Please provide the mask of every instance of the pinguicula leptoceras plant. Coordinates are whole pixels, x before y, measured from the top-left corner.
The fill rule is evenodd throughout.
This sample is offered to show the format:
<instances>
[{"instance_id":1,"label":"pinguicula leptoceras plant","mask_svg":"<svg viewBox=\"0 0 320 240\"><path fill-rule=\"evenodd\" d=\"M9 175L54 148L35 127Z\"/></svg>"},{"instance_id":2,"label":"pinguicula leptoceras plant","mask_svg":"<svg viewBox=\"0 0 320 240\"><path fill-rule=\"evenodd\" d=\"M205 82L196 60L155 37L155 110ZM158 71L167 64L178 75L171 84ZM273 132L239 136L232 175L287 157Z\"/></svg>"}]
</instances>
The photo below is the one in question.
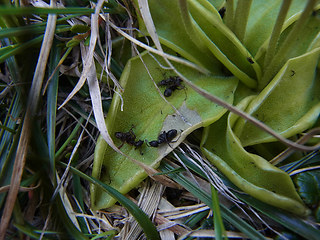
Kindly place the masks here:
<instances>
[{"instance_id":1,"label":"pinguicula leptoceras plant","mask_svg":"<svg viewBox=\"0 0 320 240\"><path fill-rule=\"evenodd\" d=\"M128 61L120 79L121 86L125 89L121 98L115 93L106 121L111 137L117 132L125 133L129 131L138 139L157 142L164 133L174 129L178 132L177 137L168 143L153 147L143 144L137 150L133 144L123 144L120 150L145 165L156 168L161 160L184 140L187 135L200 127L204 127L201 143L199 145L204 156L235 185L248 194L264 202L299 215L305 215L308 211L297 193L289 175L268 161L277 155L285 146L279 140L292 137L313 128L320 112L320 94L319 64L320 42L319 38L320 14L318 1L264 0L213 1L205 0L134 0L140 33L151 38L160 56L150 51L143 52ZM142 168L124 156L116 152L100 137L96 148L93 175L124 193L137 186L147 175ZM92 185L91 194L92 204L95 209L108 207L115 203L113 199ZM273 135L255 124L247 117L240 116L236 109L253 117L273 130ZM178 86L174 87L173 79L181 79ZM171 92L169 96L162 95L166 90ZM115 142L121 144L115 137Z\"/></svg>"}]
</instances>

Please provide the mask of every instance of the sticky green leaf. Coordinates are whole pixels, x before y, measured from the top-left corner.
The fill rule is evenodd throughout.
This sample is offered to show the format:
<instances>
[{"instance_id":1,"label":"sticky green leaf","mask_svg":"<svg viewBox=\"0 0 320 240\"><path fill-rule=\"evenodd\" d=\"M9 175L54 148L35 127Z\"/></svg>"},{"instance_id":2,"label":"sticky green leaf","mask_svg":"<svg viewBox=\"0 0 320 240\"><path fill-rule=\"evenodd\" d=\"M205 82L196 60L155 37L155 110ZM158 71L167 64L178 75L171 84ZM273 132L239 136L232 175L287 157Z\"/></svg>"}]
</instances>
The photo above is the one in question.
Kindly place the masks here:
<instances>
[{"instance_id":1,"label":"sticky green leaf","mask_svg":"<svg viewBox=\"0 0 320 240\"><path fill-rule=\"evenodd\" d=\"M246 108L246 112L255 117L270 127L275 131L286 137L290 137L311 127L317 119L320 112L320 89L319 72L316 76L315 68L316 68L320 52L319 48L303 55L289 60L286 65L282 68L271 82L264 88L260 94L253 98ZM274 141L274 138L269 135L265 132L252 124L247 122L243 119L239 119L234 128L235 133L240 139L243 146L247 146L264 142Z\"/></svg>"},{"instance_id":2,"label":"sticky green leaf","mask_svg":"<svg viewBox=\"0 0 320 240\"><path fill-rule=\"evenodd\" d=\"M172 93L172 96L166 98L167 102L162 98L156 88L155 84L174 75L173 71L161 68L166 65L163 60L158 57L154 58L145 52L142 56L131 59L126 66L120 80L121 86L125 89L121 97L115 93L106 121L107 126L112 137L118 132L128 132L131 128L136 136L136 140L156 140L161 132L175 129L179 132L174 142L167 144L161 144L159 148L148 147L145 143L139 150L127 143L122 146L121 151L141 162L152 167L157 167L161 159L170 152L191 132L197 128L207 126L221 117L227 111L221 107L214 104L184 84ZM147 176L141 168L110 148L100 136L97 143L92 176L97 178L115 188L122 193L126 193L136 186ZM230 103L233 103L233 96L238 80L233 77L221 77L204 75L197 71L177 64L176 68L189 79L193 81L196 85ZM91 191L92 206L97 209L111 206L115 201L108 194L104 193L92 186ZM120 146L122 142L114 137L115 143ZM161 94L165 91L165 87L160 87ZM174 111L173 106L179 111ZM123 102L123 111L121 108ZM154 83L150 77L152 76Z\"/></svg>"},{"instance_id":3,"label":"sticky green leaf","mask_svg":"<svg viewBox=\"0 0 320 240\"><path fill-rule=\"evenodd\" d=\"M298 38L294 39L294 46L291 51L287 54L286 59L292 58L298 56L299 56L307 52L310 47L315 39L317 39L319 34L320 28L320 10L315 10L308 20L305 27L300 30L301 31ZM279 40L279 44L281 47L281 44L286 37L287 37L294 26L295 22L291 23L293 24L288 25L288 26L283 32ZM320 8L320 6L317 7Z\"/></svg>"},{"instance_id":4,"label":"sticky green leaf","mask_svg":"<svg viewBox=\"0 0 320 240\"><path fill-rule=\"evenodd\" d=\"M305 215L307 210L296 192L293 184L289 175L271 164L260 156L247 152L242 146L239 140L232 130L232 128L239 117L229 113L206 129L202 143L202 151L209 160L233 183L242 190L261 201L277 207L281 208L299 215ZM250 100L250 96L237 106L243 109Z\"/></svg>"},{"instance_id":5,"label":"sticky green leaf","mask_svg":"<svg viewBox=\"0 0 320 240\"><path fill-rule=\"evenodd\" d=\"M259 65L254 60L252 56L237 38L233 32L228 28L224 24L218 14L210 11L197 1L189 0L188 2L191 15L194 21L193 26L197 33L208 48L223 64L231 72L249 87L253 88L257 85L255 79L259 78L261 74Z\"/></svg>"},{"instance_id":6,"label":"sticky green leaf","mask_svg":"<svg viewBox=\"0 0 320 240\"><path fill-rule=\"evenodd\" d=\"M201 65L213 73L222 73L221 63L242 82L251 88L256 87L256 79L261 76L260 68L251 55L236 37L231 30L226 27L220 17L216 9L207 1L184 0L182 4L175 0L168 0L160 1L150 0L148 2L151 14L160 42L178 53L187 59ZM142 20L140 18L139 25L144 34L148 35Z\"/></svg>"},{"instance_id":7,"label":"sticky green leaf","mask_svg":"<svg viewBox=\"0 0 320 240\"><path fill-rule=\"evenodd\" d=\"M246 30L246 34L244 40L244 44L251 53L251 54L255 55L260 47L271 35L274 25L276 21L279 10L283 0L256 0L252 2ZM291 17L295 14L303 10L305 6L306 2L305 0L293 0L286 18L287 19Z\"/></svg>"},{"instance_id":8,"label":"sticky green leaf","mask_svg":"<svg viewBox=\"0 0 320 240\"><path fill-rule=\"evenodd\" d=\"M221 64L210 52L207 48L203 48L201 42L196 43L191 39L185 26L182 14L177 0L169 0L157 1L151 0L153 1L149 1L149 6L153 21L156 28L159 39L162 44L170 48L185 58L206 68L213 73L221 73ZM139 24L139 28L143 34L148 35L145 25L142 19L138 16ZM138 6L138 0L135 0L136 5Z\"/></svg>"}]
</instances>

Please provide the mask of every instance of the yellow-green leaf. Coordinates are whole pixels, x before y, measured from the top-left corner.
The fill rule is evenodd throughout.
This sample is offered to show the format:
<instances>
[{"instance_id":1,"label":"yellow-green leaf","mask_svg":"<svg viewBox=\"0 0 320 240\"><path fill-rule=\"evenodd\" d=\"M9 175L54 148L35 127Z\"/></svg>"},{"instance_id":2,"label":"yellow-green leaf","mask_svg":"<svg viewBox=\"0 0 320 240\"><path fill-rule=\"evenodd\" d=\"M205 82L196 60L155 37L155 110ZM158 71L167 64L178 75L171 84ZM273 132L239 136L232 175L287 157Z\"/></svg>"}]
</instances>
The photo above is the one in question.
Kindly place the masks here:
<instances>
[{"instance_id":1,"label":"yellow-green leaf","mask_svg":"<svg viewBox=\"0 0 320 240\"><path fill-rule=\"evenodd\" d=\"M246 112L263 122L274 130L285 137L290 137L311 127L318 118L320 111L320 76L315 71L318 61L320 53L320 47L306 54L289 60L270 83L264 88L260 94L253 98L246 108ZM266 142L274 141L275 139L265 132L252 124L247 122L243 119L239 119L234 128L235 133L240 139L243 146L246 146Z\"/></svg>"},{"instance_id":2,"label":"yellow-green leaf","mask_svg":"<svg viewBox=\"0 0 320 240\"><path fill-rule=\"evenodd\" d=\"M142 56L131 59L126 66L119 82L125 90L120 98L119 93L115 93L106 121L108 129L112 137L117 132L127 132L132 128L137 140L156 140L161 132L175 129L179 132L175 142L168 144L161 144L159 148L148 147L145 143L140 150L126 143L122 146L121 151L141 162L152 167L157 167L161 159L171 151L191 132L195 129L203 126L207 126L221 117L227 111L221 107L214 104L184 84L173 92L171 96L166 98L167 102L161 97L149 75L151 75L155 83L174 75L173 71L163 69L159 64L165 66L164 61L158 57L156 59L146 52ZM141 168L109 147L104 140L100 137L97 143L92 176L113 187L122 193L126 193L139 184L147 175ZM192 69L177 64L177 69L198 86L232 104L234 92L238 82L237 78L229 77L208 76ZM96 209L108 207L114 204L115 200L105 193L92 186L91 191L92 206ZM121 141L114 138L116 144L121 145ZM164 93L165 87L160 86L160 91ZM176 107L177 113L172 106ZM123 112L121 108L123 102Z\"/></svg>"},{"instance_id":3,"label":"yellow-green leaf","mask_svg":"<svg viewBox=\"0 0 320 240\"><path fill-rule=\"evenodd\" d=\"M246 193L268 204L281 208L299 215L305 215L308 211L304 205L296 192L293 184L289 175L271 164L267 161L258 155L252 154L248 152L242 147L241 143L232 130L232 128L239 117L233 114L225 115L225 116L215 123L206 129L202 143L202 151L205 155L229 180ZM243 109L251 99L248 97L242 101L238 107Z\"/></svg>"}]
</instances>

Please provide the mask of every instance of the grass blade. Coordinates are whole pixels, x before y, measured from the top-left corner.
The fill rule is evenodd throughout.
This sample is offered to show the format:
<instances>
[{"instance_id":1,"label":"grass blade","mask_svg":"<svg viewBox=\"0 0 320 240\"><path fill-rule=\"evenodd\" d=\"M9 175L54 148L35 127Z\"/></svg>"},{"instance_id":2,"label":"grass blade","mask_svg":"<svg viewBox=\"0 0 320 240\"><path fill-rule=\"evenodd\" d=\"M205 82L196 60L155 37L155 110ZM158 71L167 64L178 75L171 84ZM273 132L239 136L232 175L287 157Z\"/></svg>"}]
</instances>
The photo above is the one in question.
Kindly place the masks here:
<instances>
[{"instance_id":1,"label":"grass blade","mask_svg":"<svg viewBox=\"0 0 320 240\"><path fill-rule=\"evenodd\" d=\"M56 16L52 15L49 15L46 31L40 52L36 69L33 79L31 88L29 93L26 113L25 116L16 156L13 171L11 178L11 184L7 199L1 220L0 231L0 240L4 239L5 237L6 230L9 224L15 202L18 194L19 188L20 183L26 160L28 146L30 142L31 128L32 124L32 120L35 116L39 99L40 92L45 72L46 65L54 35L55 28L56 24Z\"/></svg>"},{"instance_id":2,"label":"grass blade","mask_svg":"<svg viewBox=\"0 0 320 240\"><path fill-rule=\"evenodd\" d=\"M0 59L0 64L8 58L15 55L20 53L36 44L39 44L43 38L43 35L41 35L25 43L21 44L14 45L9 47L11 49L6 49L6 51L2 53L1 52Z\"/></svg>"},{"instance_id":3,"label":"grass blade","mask_svg":"<svg viewBox=\"0 0 320 240\"><path fill-rule=\"evenodd\" d=\"M306 239L313 240L318 240L320 235L320 231L312 226L311 224L306 222L302 219L286 212L261 202L247 195L242 195L241 200L245 202L249 205L257 209L264 214L279 223L283 226L299 235L304 238Z\"/></svg>"},{"instance_id":4,"label":"grass blade","mask_svg":"<svg viewBox=\"0 0 320 240\"><path fill-rule=\"evenodd\" d=\"M52 177L55 178L55 171L56 173L55 166L55 141L56 119L57 100L58 86L58 70L53 76L48 86L47 101L47 135L48 147L50 163L51 167ZM49 65L49 75L51 75L55 69L59 61L61 49L56 46L56 41L54 41L53 44L50 56ZM56 179L54 179L53 183L56 184Z\"/></svg>"},{"instance_id":5,"label":"grass blade","mask_svg":"<svg viewBox=\"0 0 320 240\"><path fill-rule=\"evenodd\" d=\"M225 235L225 230L221 215L219 203L219 199L218 197L217 190L211 184L212 202L212 206L214 217L214 224L215 236L217 240L222 240L223 238L224 240L223 235Z\"/></svg>"},{"instance_id":6,"label":"grass blade","mask_svg":"<svg viewBox=\"0 0 320 240\"><path fill-rule=\"evenodd\" d=\"M25 15L38 14L36 15L45 14L79 14L86 15L90 14L94 12L94 9L78 7L58 8L45 8L25 7L1 7L0 10L0 15L4 16L9 15Z\"/></svg>"},{"instance_id":7,"label":"grass blade","mask_svg":"<svg viewBox=\"0 0 320 240\"><path fill-rule=\"evenodd\" d=\"M116 190L113 188L94 178L87 175L72 167L70 167L70 171L78 175L84 179L95 185L100 187L101 189L109 194L125 207L135 218L138 223L139 223L146 235L148 239L153 240L160 240L160 238L159 234L157 230L149 218L139 207ZM60 165L67 166L65 163L59 162Z\"/></svg>"},{"instance_id":8,"label":"grass blade","mask_svg":"<svg viewBox=\"0 0 320 240\"><path fill-rule=\"evenodd\" d=\"M280 209L271 206L245 194L239 193L239 189L228 180L221 174L217 173L227 186L236 191L232 191L237 197L237 198L246 203L250 206L255 208L264 214L280 224L290 230L302 236L307 238L305 239L317 239L318 236L320 236L320 231L316 229L302 219ZM179 155L180 157L188 167L204 178L206 178L205 174L198 168L194 166L190 162L185 160L184 158Z\"/></svg>"},{"instance_id":9,"label":"grass blade","mask_svg":"<svg viewBox=\"0 0 320 240\"><path fill-rule=\"evenodd\" d=\"M245 234L251 239L265 239L265 237L251 226L243 220L236 214L224 206L220 205L221 210L221 214L224 219L234 226L239 230ZM200 188L193 183L192 183L181 174L173 173L175 174L169 174L170 177L175 181L181 185L188 191L198 198L203 202L209 206L212 206L212 200L209 194L200 189L198 189ZM159 168L163 171L169 171L174 169L173 167L166 163L162 163Z\"/></svg>"},{"instance_id":10,"label":"grass blade","mask_svg":"<svg viewBox=\"0 0 320 240\"><path fill-rule=\"evenodd\" d=\"M45 25L41 23L42 24L35 24L27 26L11 28L6 28L0 29L0 38L7 38L19 36L30 35L40 33L40 34L44 32L45 29ZM68 25L59 25L58 27L57 25L57 30L59 29L63 29L68 30L72 28Z\"/></svg>"}]
</instances>

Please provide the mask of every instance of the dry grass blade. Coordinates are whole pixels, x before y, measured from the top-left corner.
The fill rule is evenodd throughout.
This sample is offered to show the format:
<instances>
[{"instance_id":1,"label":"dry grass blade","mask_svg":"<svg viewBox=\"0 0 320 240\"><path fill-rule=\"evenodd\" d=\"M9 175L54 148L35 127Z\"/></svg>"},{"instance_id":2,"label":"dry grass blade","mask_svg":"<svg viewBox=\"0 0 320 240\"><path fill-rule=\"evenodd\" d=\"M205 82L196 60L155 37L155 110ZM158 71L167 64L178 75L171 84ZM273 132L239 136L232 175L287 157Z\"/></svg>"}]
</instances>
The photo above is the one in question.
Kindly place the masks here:
<instances>
[{"instance_id":1,"label":"dry grass blade","mask_svg":"<svg viewBox=\"0 0 320 240\"><path fill-rule=\"evenodd\" d=\"M92 14L91 21L91 27L92 31L91 32L90 45L88 53L86 56L86 61L85 59L84 64L83 71L80 78L78 82L66 99L61 105L58 109L62 108L82 87L84 84L90 73L93 62L93 57L94 51L96 44L97 38L97 34L96 30L95 32L93 31L97 28L98 22L98 15L101 9L103 1L100 0L97 7L96 6L95 12L96 13Z\"/></svg>"},{"instance_id":2,"label":"dry grass blade","mask_svg":"<svg viewBox=\"0 0 320 240\"><path fill-rule=\"evenodd\" d=\"M276 165L278 164L287 158L292 154L294 153L295 149L289 147L274 158L270 161L271 164ZM297 143L301 144L305 144L309 139L320 133L320 128L316 128L311 130L301 137L297 142Z\"/></svg>"},{"instance_id":3,"label":"dry grass blade","mask_svg":"<svg viewBox=\"0 0 320 240\"><path fill-rule=\"evenodd\" d=\"M2 214L0 230L0 240L2 240L5 238L6 230L8 226L20 186L20 183L25 163L26 158L27 150L29 144L32 122L36 112L44 76L45 74L46 65L51 47L54 35L56 23L56 15L49 15L45 35L42 44L38 61L32 83L31 89L29 94L27 107L21 134L15 160L13 171L11 178L11 183L9 192L6 201L3 214ZM56 4L55 0L52 0L50 6L54 8Z\"/></svg>"},{"instance_id":4,"label":"dry grass blade","mask_svg":"<svg viewBox=\"0 0 320 240\"><path fill-rule=\"evenodd\" d=\"M179 240L187 239L188 237L197 238L213 238L215 235L215 231L213 230L196 230L198 231L193 231L180 237ZM228 238L244 239L248 239L248 238L245 234L238 232L227 231L226 234ZM272 239L270 238L265 238L268 239Z\"/></svg>"},{"instance_id":5,"label":"dry grass blade","mask_svg":"<svg viewBox=\"0 0 320 240\"><path fill-rule=\"evenodd\" d=\"M161 51L163 51L160 43L159 38L156 32L156 29L153 23L152 17L150 12L149 9L148 1L146 0L138 0L140 11L145 24L148 31L156 47Z\"/></svg>"},{"instance_id":6,"label":"dry grass blade","mask_svg":"<svg viewBox=\"0 0 320 240\"><path fill-rule=\"evenodd\" d=\"M160 233L167 230L176 234L179 235L187 234L190 231L180 226L175 221L171 221L159 214L157 214L155 220L155 222L159 224L158 229L160 231L161 231Z\"/></svg>"},{"instance_id":7,"label":"dry grass blade","mask_svg":"<svg viewBox=\"0 0 320 240\"><path fill-rule=\"evenodd\" d=\"M38 186L32 187L21 187L20 185L19 190L21 192L28 192L34 190L40 186L40 184L36 185ZM4 187L0 187L0 193L1 193L9 191L10 187L11 186L2 186Z\"/></svg>"},{"instance_id":8,"label":"dry grass blade","mask_svg":"<svg viewBox=\"0 0 320 240\"><path fill-rule=\"evenodd\" d=\"M138 205L146 214L152 218L156 212L159 203L164 190L164 186L157 182L153 182L151 186L147 180L145 183L144 189L143 187L139 200ZM127 222L125 223L130 227L124 227L121 233L119 234L121 235L123 239L138 239L140 234L141 234L142 230L138 223L135 219L131 217L131 219ZM130 231L125 231L128 229Z\"/></svg>"},{"instance_id":9,"label":"dry grass blade","mask_svg":"<svg viewBox=\"0 0 320 240\"><path fill-rule=\"evenodd\" d=\"M313 167L308 167L299 169L291 172L289 175L291 176L304 172L308 171L312 171L320 169L320 166L311 166Z\"/></svg>"},{"instance_id":10,"label":"dry grass blade","mask_svg":"<svg viewBox=\"0 0 320 240\"><path fill-rule=\"evenodd\" d=\"M146 50L153 53L175 62L180 63L197 70L208 75L209 71L193 63L182 58L171 55L164 52L151 47L139 41L123 31L121 29L111 22L109 22L109 25L116 31L124 37L132 42L138 46L141 47Z\"/></svg>"}]
</instances>

